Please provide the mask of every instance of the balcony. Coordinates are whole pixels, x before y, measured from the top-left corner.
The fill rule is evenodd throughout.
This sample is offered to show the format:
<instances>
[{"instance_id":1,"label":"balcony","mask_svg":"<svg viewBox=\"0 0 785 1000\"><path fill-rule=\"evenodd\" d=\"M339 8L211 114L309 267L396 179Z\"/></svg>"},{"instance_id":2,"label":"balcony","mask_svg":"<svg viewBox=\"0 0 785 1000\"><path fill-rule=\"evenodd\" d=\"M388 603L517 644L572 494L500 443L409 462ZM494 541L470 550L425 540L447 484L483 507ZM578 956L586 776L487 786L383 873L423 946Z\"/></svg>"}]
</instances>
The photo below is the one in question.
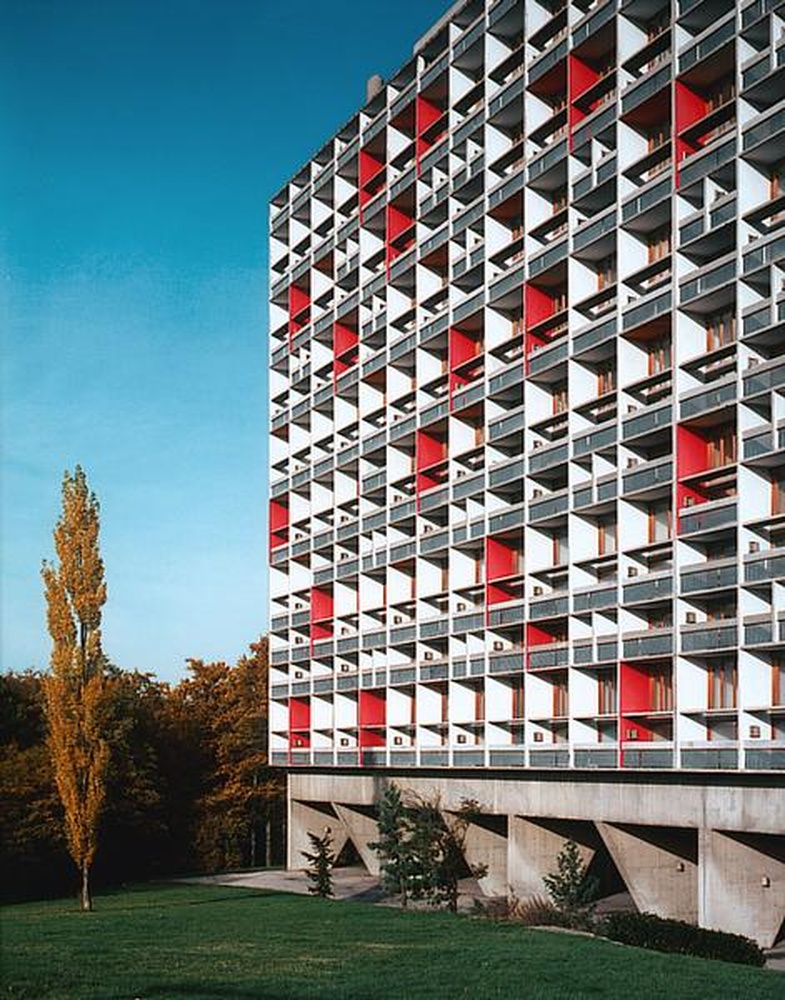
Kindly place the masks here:
<instances>
[{"instance_id":1,"label":"balcony","mask_svg":"<svg viewBox=\"0 0 785 1000\"><path fill-rule=\"evenodd\" d=\"M736 619L719 624L714 624L709 622L693 625L681 625L681 650L683 654L708 653L734 649L738 644L738 629Z\"/></svg>"},{"instance_id":2,"label":"balcony","mask_svg":"<svg viewBox=\"0 0 785 1000\"><path fill-rule=\"evenodd\" d=\"M672 74L672 65L670 60L653 74L645 74L628 86L622 93L622 115L627 116L636 108L670 85Z\"/></svg>"},{"instance_id":3,"label":"balcony","mask_svg":"<svg viewBox=\"0 0 785 1000\"><path fill-rule=\"evenodd\" d=\"M624 419L622 425L622 441L627 442L663 430L670 430L672 419L672 407L670 403L653 405Z\"/></svg>"},{"instance_id":4,"label":"balcony","mask_svg":"<svg viewBox=\"0 0 785 1000\"><path fill-rule=\"evenodd\" d=\"M748 369L743 375L743 392L745 400L770 392L785 385L785 358L779 358L769 362L755 366L752 370Z\"/></svg>"},{"instance_id":5,"label":"balcony","mask_svg":"<svg viewBox=\"0 0 785 1000\"><path fill-rule=\"evenodd\" d=\"M642 632L624 633L623 638L623 655L625 659L638 659L652 657L660 657L672 654L674 646L673 631L670 627L666 629L653 629Z\"/></svg>"},{"instance_id":6,"label":"balcony","mask_svg":"<svg viewBox=\"0 0 785 1000\"><path fill-rule=\"evenodd\" d=\"M743 441L743 460L749 465L774 467L781 464L785 465L785 457L782 452L785 448L785 421L781 421L776 428L771 426L746 432Z\"/></svg>"},{"instance_id":7,"label":"balcony","mask_svg":"<svg viewBox=\"0 0 785 1000\"><path fill-rule=\"evenodd\" d=\"M737 503L735 499L731 498L709 502L692 507L682 509L679 513L679 535L683 536L696 534L701 532L718 530L735 525L737 521Z\"/></svg>"},{"instance_id":8,"label":"balcony","mask_svg":"<svg viewBox=\"0 0 785 1000\"><path fill-rule=\"evenodd\" d=\"M635 495L636 497L648 494L661 493L663 487L669 487L673 480L673 464L671 458L661 458L646 463L642 463L630 470L626 470L623 474L623 495L626 497Z\"/></svg>"},{"instance_id":9,"label":"balcony","mask_svg":"<svg viewBox=\"0 0 785 1000\"><path fill-rule=\"evenodd\" d=\"M720 561L716 560L683 568L680 577L680 588L682 596L711 592L737 586L737 568L736 559Z\"/></svg>"},{"instance_id":10,"label":"balcony","mask_svg":"<svg viewBox=\"0 0 785 1000\"><path fill-rule=\"evenodd\" d=\"M742 154L744 158L758 165L771 165L777 162L782 157L783 137L785 130L785 109L779 109L759 117L744 130L742 137Z\"/></svg>"},{"instance_id":11,"label":"balcony","mask_svg":"<svg viewBox=\"0 0 785 1000\"><path fill-rule=\"evenodd\" d=\"M651 574L633 583L626 583L623 587L623 605L631 605L670 600L673 594L673 576L671 572L659 575Z\"/></svg>"},{"instance_id":12,"label":"balcony","mask_svg":"<svg viewBox=\"0 0 785 1000\"><path fill-rule=\"evenodd\" d=\"M558 444L547 448L542 448L529 453L529 471L530 475L535 475L555 468L567 462L569 457L569 444Z\"/></svg>"},{"instance_id":13,"label":"balcony","mask_svg":"<svg viewBox=\"0 0 785 1000\"><path fill-rule=\"evenodd\" d=\"M744 581L747 585L785 579L785 548L776 548L752 555L746 556L744 562Z\"/></svg>"},{"instance_id":14,"label":"balcony","mask_svg":"<svg viewBox=\"0 0 785 1000\"><path fill-rule=\"evenodd\" d=\"M680 306L702 314L718 310L732 301L735 292L734 281L736 274L735 252L730 258L727 257L704 268L680 283Z\"/></svg>"},{"instance_id":15,"label":"balcony","mask_svg":"<svg viewBox=\"0 0 785 1000\"><path fill-rule=\"evenodd\" d=\"M680 413L682 421L705 413L725 407L736 402L737 396L737 383L735 373L720 384L709 389L683 394L680 398Z\"/></svg>"}]
</instances>

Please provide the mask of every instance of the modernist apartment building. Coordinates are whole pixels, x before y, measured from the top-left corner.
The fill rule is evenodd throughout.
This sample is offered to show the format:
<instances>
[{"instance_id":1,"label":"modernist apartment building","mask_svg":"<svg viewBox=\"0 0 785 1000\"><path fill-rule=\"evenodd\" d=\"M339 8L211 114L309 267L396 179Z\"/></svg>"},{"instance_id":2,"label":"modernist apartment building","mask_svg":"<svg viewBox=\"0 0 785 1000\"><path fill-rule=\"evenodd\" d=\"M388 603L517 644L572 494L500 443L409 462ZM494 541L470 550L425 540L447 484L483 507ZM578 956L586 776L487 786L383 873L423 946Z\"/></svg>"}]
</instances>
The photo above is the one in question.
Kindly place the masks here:
<instances>
[{"instance_id":1,"label":"modernist apartment building","mask_svg":"<svg viewBox=\"0 0 785 1000\"><path fill-rule=\"evenodd\" d=\"M490 888L527 887L568 831L590 855L605 851L640 905L775 939L785 900L785 18L785 4L764 0L473 0L456 4L415 46L414 54L279 192L270 214L271 571L271 750L273 762L290 768L292 864L303 829L326 814L361 853L374 828L370 808L385 778L454 800L468 791L489 810L472 843L491 867ZM724 916L730 869L748 874L750 901ZM650 886L633 861L649 853Z\"/></svg>"}]
</instances>

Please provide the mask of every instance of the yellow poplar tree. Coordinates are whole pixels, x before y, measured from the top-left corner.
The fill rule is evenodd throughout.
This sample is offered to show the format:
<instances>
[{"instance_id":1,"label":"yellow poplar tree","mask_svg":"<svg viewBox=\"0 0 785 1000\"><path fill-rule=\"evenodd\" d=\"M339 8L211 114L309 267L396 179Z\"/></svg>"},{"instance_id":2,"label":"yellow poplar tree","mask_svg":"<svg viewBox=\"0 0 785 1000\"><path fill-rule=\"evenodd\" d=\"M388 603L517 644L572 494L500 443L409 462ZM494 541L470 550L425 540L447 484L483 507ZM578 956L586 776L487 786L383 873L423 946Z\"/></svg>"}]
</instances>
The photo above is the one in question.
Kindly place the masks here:
<instances>
[{"instance_id":1,"label":"yellow poplar tree","mask_svg":"<svg viewBox=\"0 0 785 1000\"><path fill-rule=\"evenodd\" d=\"M98 844L98 826L105 797L110 750L106 734L108 682L101 645L101 610L106 598L104 568L99 549L99 504L94 494L89 491L85 474L78 465L73 474L65 472L62 488L62 514L53 532L58 565L44 562L42 570L47 608L47 626L52 639L51 672L45 679L45 700L50 752L58 791L64 808L67 844L81 876L81 910L91 910L90 872Z\"/></svg>"}]
</instances>

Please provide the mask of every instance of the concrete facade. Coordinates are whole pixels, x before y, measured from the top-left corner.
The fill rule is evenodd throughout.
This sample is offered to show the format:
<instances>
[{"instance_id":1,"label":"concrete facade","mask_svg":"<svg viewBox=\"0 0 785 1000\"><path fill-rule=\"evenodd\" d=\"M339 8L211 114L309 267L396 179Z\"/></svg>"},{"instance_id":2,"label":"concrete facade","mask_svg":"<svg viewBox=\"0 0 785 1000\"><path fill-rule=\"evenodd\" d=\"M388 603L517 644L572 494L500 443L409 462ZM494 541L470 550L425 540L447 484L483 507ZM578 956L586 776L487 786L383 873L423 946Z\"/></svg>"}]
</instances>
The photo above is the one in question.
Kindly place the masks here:
<instances>
[{"instance_id":1,"label":"concrete facade","mask_svg":"<svg viewBox=\"0 0 785 1000\"><path fill-rule=\"evenodd\" d=\"M613 780L594 774L575 775L570 782L557 772L522 781L517 775L484 773L364 774L296 771L289 776L290 844L305 844L307 830L332 824L337 847L350 838L370 872L379 871L376 859L366 845L378 834L370 811L391 780L419 796L439 800L445 809L458 808L465 798L478 802L483 817L471 826L467 838L466 860L488 865L488 874L479 884L487 896L513 895L522 900L544 894L543 876L553 870L556 856L567 838L575 840L587 864L603 846L607 851L638 909L752 937L765 947L775 944L785 921L785 782L778 776L741 775L735 784L688 775L675 783L657 775ZM290 867L302 867L302 858L292 850ZM314 802L323 802L325 811L313 808Z\"/></svg>"}]
</instances>

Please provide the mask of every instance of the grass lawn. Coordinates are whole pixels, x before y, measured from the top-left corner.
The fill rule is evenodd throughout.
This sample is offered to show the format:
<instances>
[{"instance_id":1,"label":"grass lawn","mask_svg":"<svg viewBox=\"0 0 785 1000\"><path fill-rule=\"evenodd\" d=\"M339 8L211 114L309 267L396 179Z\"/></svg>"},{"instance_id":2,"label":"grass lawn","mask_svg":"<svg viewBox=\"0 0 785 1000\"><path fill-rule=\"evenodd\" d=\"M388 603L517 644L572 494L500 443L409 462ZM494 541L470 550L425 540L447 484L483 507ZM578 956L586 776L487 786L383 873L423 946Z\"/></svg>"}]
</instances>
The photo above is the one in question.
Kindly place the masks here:
<instances>
[{"instance_id":1,"label":"grass lawn","mask_svg":"<svg viewBox=\"0 0 785 1000\"><path fill-rule=\"evenodd\" d=\"M73 900L16 905L2 909L2 998L83 1000L213 998L276 998L362 998L408 1000L415 998L545 998L549 1000L609 997L718 1000L731 998L783 1000L785 977L780 973L680 956L667 956L582 937L545 932L440 913L410 913L364 904L323 901L299 896L235 888L166 885L145 887L99 896L93 914L79 914Z\"/></svg>"}]
</instances>

